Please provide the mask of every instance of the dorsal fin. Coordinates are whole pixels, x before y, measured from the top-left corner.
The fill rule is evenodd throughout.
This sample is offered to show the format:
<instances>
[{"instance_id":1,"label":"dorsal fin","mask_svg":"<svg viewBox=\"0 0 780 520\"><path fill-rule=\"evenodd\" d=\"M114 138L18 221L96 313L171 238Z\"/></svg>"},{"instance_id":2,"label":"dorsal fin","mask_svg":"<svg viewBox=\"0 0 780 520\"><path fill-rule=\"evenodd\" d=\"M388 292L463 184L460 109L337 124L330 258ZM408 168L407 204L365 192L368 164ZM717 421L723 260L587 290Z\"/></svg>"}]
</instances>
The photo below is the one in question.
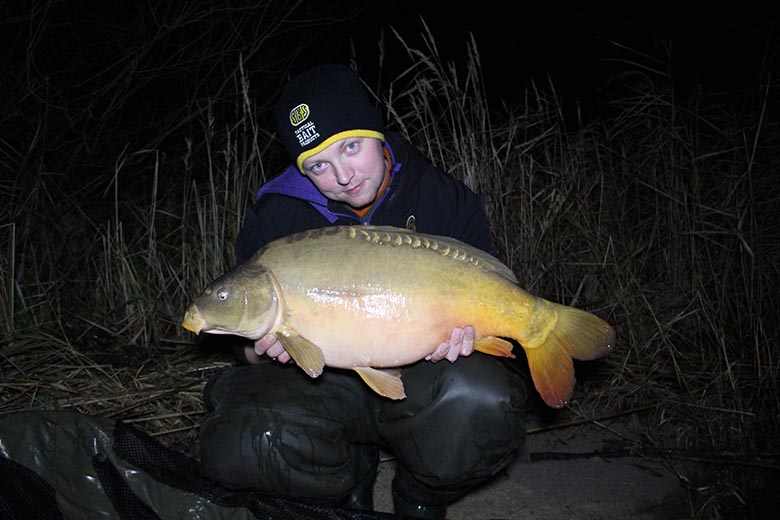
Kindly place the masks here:
<instances>
[{"instance_id":1,"label":"dorsal fin","mask_svg":"<svg viewBox=\"0 0 780 520\"><path fill-rule=\"evenodd\" d=\"M491 254L458 240L448 237L426 234L402 228L390 226L369 226L341 226L341 230L350 238L361 238L378 245L406 246L415 249L420 248L434 252L458 261L464 262L498 274L514 283L519 282L511 269Z\"/></svg>"}]
</instances>

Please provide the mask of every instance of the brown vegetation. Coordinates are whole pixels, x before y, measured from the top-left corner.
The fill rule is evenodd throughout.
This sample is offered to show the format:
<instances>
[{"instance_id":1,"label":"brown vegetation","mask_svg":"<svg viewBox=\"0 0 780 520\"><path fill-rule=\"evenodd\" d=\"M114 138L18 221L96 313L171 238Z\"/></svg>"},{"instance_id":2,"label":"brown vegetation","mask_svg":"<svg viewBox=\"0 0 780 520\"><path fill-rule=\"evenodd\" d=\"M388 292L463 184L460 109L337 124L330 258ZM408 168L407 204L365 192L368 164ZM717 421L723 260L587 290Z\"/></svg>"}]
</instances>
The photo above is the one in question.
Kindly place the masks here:
<instances>
[{"instance_id":1,"label":"brown vegetation","mask_svg":"<svg viewBox=\"0 0 780 520\"><path fill-rule=\"evenodd\" d=\"M740 96L697 92L679 100L663 65L641 55L605 88L605 100L587 121L564 117L553 85L535 85L520 104L489 108L482 85L477 41L467 45L468 66L458 68L439 59L432 34L423 49L412 47L399 33L388 44L406 54L407 70L375 90L389 123L485 198L501 255L527 289L550 299L593 311L616 326L617 349L601 361L580 365L574 401L550 420L565 423L624 415L636 423L635 449L653 456L699 459L732 468L734 480L692 510L694 518L718 518L718 499L743 501L755 483L739 470L749 467L776 473L780 467L780 409L778 335L780 316L773 292L780 284L780 221L774 216L780 204L776 172L780 164L777 121L769 117L776 100L772 76L758 78L756 89ZM238 25L236 41L201 42L210 50L176 44L176 26L161 30L100 68L84 56L73 62L88 67L91 96L58 91L55 77L35 76L36 62L16 62L2 126L17 131L1 143L1 166L13 173L0 182L0 414L39 409L67 409L129 421L175 448L197 456L197 429L203 411L199 393L211 373L232 362L231 353L199 342L178 326L189 299L234 262L233 241L254 191L282 165L283 153L271 134L268 107L284 77L287 48L271 44L293 21L247 11L255 25ZM211 72L175 90L184 102L166 113L136 110L149 85L174 69L176 78ZM205 13L180 13L179 30ZM260 55L271 65L261 72L247 69ZM231 13L210 13L227 24ZM37 29L55 31L42 21Z\"/></svg>"}]
</instances>

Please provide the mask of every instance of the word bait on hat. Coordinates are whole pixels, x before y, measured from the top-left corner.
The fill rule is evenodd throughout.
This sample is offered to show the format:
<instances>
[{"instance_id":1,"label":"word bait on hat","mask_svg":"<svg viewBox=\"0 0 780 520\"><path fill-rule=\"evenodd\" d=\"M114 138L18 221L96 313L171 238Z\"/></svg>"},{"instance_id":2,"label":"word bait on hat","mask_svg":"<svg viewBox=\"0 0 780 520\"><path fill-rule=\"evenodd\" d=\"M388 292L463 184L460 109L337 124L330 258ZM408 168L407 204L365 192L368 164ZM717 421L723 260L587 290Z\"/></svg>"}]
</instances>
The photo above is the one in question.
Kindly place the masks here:
<instances>
[{"instance_id":1,"label":"word bait on hat","mask_svg":"<svg viewBox=\"0 0 780 520\"><path fill-rule=\"evenodd\" d=\"M329 64L315 67L293 78L284 90L275 108L278 134L300 171L305 159L320 152L336 141L349 137L370 137L384 140L384 126L378 112L372 103L357 73L343 65Z\"/></svg>"}]
</instances>

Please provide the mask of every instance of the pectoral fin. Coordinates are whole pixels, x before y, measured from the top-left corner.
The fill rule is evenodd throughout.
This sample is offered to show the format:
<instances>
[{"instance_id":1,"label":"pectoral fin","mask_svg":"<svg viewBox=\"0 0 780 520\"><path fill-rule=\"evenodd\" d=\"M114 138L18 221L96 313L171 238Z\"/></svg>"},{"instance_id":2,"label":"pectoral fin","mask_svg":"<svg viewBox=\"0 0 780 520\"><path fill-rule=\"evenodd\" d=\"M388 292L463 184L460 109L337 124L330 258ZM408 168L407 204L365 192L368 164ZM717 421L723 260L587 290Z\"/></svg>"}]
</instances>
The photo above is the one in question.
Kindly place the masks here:
<instances>
[{"instance_id":1,"label":"pectoral fin","mask_svg":"<svg viewBox=\"0 0 780 520\"><path fill-rule=\"evenodd\" d=\"M474 347L476 351L495 356L515 358L515 356L512 352L513 346L509 341L493 336L489 336L485 337L479 338L475 341Z\"/></svg>"},{"instance_id":2,"label":"pectoral fin","mask_svg":"<svg viewBox=\"0 0 780 520\"><path fill-rule=\"evenodd\" d=\"M321 374L325 365L323 352L319 347L307 339L300 335L293 329L284 328L276 333L278 339L298 366L306 372L310 377L315 378Z\"/></svg>"},{"instance_id":3,"label":"pectoral fin","mask_svg":"<svg viewBox=\"0 0 780 520\"><path fill-rule=\"evenodd\" d=\"M355 370L369 387L379 394L390 399L399 400L406 397L403 384L400 375L400 369L377 369L369 367L356 367Z\"/></svg>"}]
</instances>

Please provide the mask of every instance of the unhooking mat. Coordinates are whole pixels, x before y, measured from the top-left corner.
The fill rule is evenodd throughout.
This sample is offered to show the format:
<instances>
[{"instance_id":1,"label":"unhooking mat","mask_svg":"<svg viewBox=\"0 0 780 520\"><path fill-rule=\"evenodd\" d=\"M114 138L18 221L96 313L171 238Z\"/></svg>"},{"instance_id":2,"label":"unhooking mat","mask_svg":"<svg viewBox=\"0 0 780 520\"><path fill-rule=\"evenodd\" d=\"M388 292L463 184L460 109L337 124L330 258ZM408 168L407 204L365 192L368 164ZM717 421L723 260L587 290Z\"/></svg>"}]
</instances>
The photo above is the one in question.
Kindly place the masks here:
<instances>
[{"instance_id":1,"label":"unhooking mat","mask_svg":"<svg viewBox=\"0 0 780 520\"><path fill-rule=\"evenodd\" d=\"M148 435L120 421L63 411L33 411L13 413L0 418L0 519L82 519L102 518L134 520L142 519L319 520L364 520L399 519L397 515L356 511L308 504L251 492L227 490L200 476L197 461L183 454L169 449Z\"/></svg>"}]
</instances>

